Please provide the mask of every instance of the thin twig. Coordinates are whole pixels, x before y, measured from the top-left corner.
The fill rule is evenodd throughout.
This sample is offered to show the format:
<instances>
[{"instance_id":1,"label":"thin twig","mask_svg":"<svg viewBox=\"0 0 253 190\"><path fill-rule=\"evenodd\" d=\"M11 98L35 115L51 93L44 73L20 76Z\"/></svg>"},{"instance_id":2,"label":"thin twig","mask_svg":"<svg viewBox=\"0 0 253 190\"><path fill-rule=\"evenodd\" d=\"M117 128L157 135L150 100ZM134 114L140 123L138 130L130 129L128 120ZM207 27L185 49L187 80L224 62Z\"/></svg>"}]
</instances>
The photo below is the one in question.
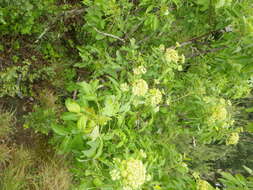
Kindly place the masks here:
<instances>
[{"instance_id":1,"label":"thin twig","mask_svg":"<svg viewBox=\"0 0 253 190\"><path fill-rule=\"evenodd\" d=\"M84 8L80 9L78 9L76 8L71 10L65 11L62 13L56 16L55 19L50 22L44 30L38 37L35 42L36 43L38 43L43 36L52 28L52 24L53 26L61 17L65 17L65 19L68 18L79 15L83 13L85 9Z\"/></svg>"},{"instance_id":2,"label":"thin twig","mask_svg":"<svg viewBox=\"0 0 253 190\"><path fill-rule=\"evenodd\" d=\"M124 39L128 39L131 35L137 31L142 24L144 20L142 20L132 28L128 34L127 32L125 36Z\"/></svg>"},{"instance_id":3,"label":"thin twig","mask_svg":"<svg viewBox=\"0 0 253 190\"><path fill-rule=\"evenodd\" d=\"M204 55L210 53L216 52L224 49L228 47L227 46L223 46L223 47L216 48L207 50L205 51L201 51L197 53L186 56L186 58L190 58L195 57L202 55Z\"/></svg>"},{"instance_id":4,"label":"thin twig","mask_svg":"<svg viewBox=\"0 0 253 190\"><path fill-rule=\"evenodd\" d=\"M102 35L116 39L122 41L124 44L125 42L125 40L115 35L103 32L99 30L95 27L93 25L93 29L98 33Z\"/></svg>"},{"instance_id":5,"label":"thin twig","mask_svg":"<svg viewBox=\"0 0 253 190\"><path fill-rule=\"evenodd\" d=\"M136 44L138 45L150 39L156 32L151 33L149 36L147 36L143 39L137 42Z\"/></svg>"},{"instance_id":6,"label":"thin twig","mask_svg":"<svg viewBox=\"0 0 253 190\"><path fill-rule=\"evenodd\" d=\"M180 47L182 47L196 42L196 41L208 36L214 33L221 32L225 33L227 32L231 32L232 30L230 26L228 26L224 28L211 31L196 37L194 37L184 42L180 43ZM175 49L176 47L177 46L172 46L169 48Z\"/></svg>"},{"instance_id":7,"label":"thin twig","mask_svg":"<svg viewBox=\"0 0 253 190\"><path fill-rule=\"evenodd\" d=\"M77 95L77 91L76 89L73 93L73 99L75 100ZM77 81L78 83L80 79L80 76L78 76Z\"/></svg>"},{"instance_id":8,"label":"thin twig","mask_svg":"<svg viewBox=\"0 0 253 190\"><path fill-rule=\"evenodd\" d=\"M190 96L188 95L192 95L192 92L190 92L178 98L171 101L171 102L175 102L179 100L184 98L185 97Z\"/></svg>"},{"instance_id":9,"label":"thin twig","mask_svg":"<svg viewBox=\"0 0 253 190\"><path fill-rule=\"evenodd\" d=\"M17 93L18 97L22 99L23 97L21 89L21 85L20 85L22 78L22 74L19 74L18 77L17 82L18 92Z\"/></svg>"},{"instance_id":10,"label":"thin twig","mask_svg":"<svg viewBox=\"0 0 253 190\"><path fill-rule=\"evenodd\" d=\"M192 139L193 147L196 147L196 140L193 136Z\"/></svg>"}]
</instances>

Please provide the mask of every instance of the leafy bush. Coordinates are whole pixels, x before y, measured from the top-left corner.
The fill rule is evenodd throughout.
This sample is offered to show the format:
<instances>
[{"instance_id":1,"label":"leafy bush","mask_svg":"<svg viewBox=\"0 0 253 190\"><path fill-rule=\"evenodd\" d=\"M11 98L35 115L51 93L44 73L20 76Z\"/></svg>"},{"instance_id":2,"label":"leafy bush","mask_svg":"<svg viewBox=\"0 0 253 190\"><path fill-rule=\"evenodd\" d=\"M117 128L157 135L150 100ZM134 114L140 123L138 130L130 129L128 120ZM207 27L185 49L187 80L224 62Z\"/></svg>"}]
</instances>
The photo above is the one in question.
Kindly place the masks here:
<instances>
[{"instance_id":1,"label":"leafy bush","mask_svg":"<svg viewBox=\"0 0 253 190\"><path fill-rule=\"evenodd\" d=\"M26 126L45 134L52 134L51 144L54 144L58 153L73 159L73 173L77 184L74 189L129 190L154 189L185 190L201 190L214 189L218 170L216 163L235 153L236 148L243 137L243 131L250 132L251 123L241 116L243 99L251 97L253 72L252 63L252 30L252 4L250 0L241 1L229 0L142 0L138 1L118 0L84 0L78 3L67 1L57 1L59 8L55 7L54 1L47 0L37 6L36 1L29 0L11 17L11 12L19 6L19 2L2 2L7 6L0 9L0 28L6 36L10 32L16 35L36 34L35 45L32 46L43 55L46 60L52 64L48 67L36 67L33 62L26 61L21 64L16 54L12 58L17 65L4 67L0 74L0 81L3 87L0 91L0 96L34 95L36 99L32 111L24 117ZM220 181L228 188L251 188L251 180L238 175L222 173L223 177ZM36 97L31 86L34 82L43 80L49 82L48 86L41 86L43 96ZM54 90L59 97L57 102L55 96L46 89ZM222 168L225 172L229 168Z\"/></svg>"},{"instance_id":2,"label":"leafy bush","mask_svg":"<svg viewBox=\"0 0 253 190\"><path fill-rule=\"evenodd\" d=\"M54 4L54 0L46 0L42 2L38 3L38 1L36 0L22 0L18 1L12 0L2 0L0 4L1 7L0 12L0 29L1 31L0 35L12 34L31 34L41 32L42 28L38 21L38 20L42 16L46 15L51 14L53 13L55 9Z\"/></svg>"}]
</instances>

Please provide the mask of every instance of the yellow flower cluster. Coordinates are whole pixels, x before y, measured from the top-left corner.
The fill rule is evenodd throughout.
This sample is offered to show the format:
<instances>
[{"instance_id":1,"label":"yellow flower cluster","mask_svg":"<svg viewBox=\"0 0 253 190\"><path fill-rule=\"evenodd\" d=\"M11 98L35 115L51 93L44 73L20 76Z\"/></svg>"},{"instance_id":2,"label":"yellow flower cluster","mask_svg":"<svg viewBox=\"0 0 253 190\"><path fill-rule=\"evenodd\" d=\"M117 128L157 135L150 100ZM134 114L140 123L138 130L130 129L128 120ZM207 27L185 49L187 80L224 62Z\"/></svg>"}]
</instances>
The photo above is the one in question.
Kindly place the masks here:
<instances>
[{"instance_id":1,"label":"yellow flower cluster","mask_svg":"<svg viewBox=\"0 0 253 190\"><path fill-rule=\"evenodd\" d=\"M144 66L140 66L138 67L133 69L133 73L136 75L139 75L147 73L146 72L146 68Z\"/></svg>"},{"instance_id":2,"label":"yellow flower cluster","mask_svg":"<svg viewBox=\"0 0 253 190\"><path fill-rule=\"evenodd\" d=\"M115 180L113 181L118 180L121 178L120 171L116 169L115 169L111 171L110 172L110 173L112 180Z\"/></svg>"},{"instance_id":3,"label":"yellow flower cluster","mask_svg":"<svg viewBox=\"0 0 253 190\"><path fill-rule=\"evenodd\" d=\"M180 60L180 56L179 56L177 51L176 50L171 48L167 48L165 52L165 59L169 62L175 62L176 63Z\"/></svg>"},{"instance_id":4,"label":"yellow flower cluster","mask_svg":"<svg viewBox=\"0 0 253 190\"><path fill-rule=\"evenodd\" d=\"M147 175L145 166L141 160L130 158L126 160L121 161L120 159L116 158L115 158L113 162L117 165L119 169L114 169L110 171L111 179L115 181L116 180L120 180L123 187L123 190L135 190L140 189L142 185L146 182L151 180L151 175ZM144 153L142 149L141 153Z\"/></svg>"},{"instance_id":5,"label":"yellow flower cluster","mask_svg":"<svg viewBox=\"0 0 253 190\"><path fill-rule=\"evenodd\" d=\"M123 189L124 190L132 190L132 188L128 186L124 186Z\"/></svg>"},{"instance_id":6,"label":"yellow flower cluster","mask_svg":"<svg viewBox=\"0 0 253 190\"><path fill-rule=\"evenodd\" d=\"M139 96L143 96L147 93L148 89L148 85L145 80L141 79L137 80L133 83L132 91L133 95Z\"/></svg>"},{"instance_id":7,"label":"yellow flower cluster","mask_svg":"<svg viewBox=\"0 0 253 190\"><path fill-rule=\"evenodd\" d=\"M125 160L122 162L123 166L124 169L122 170L121 174L123 178L123 183L125 187L128 187L132 189L137 189L141 187L145 182L147 180L146 177L146 169L144 165L141 160L131 159L133 158L126 160Z\"/></svg>"},{"instance_id":8,"label":"yellow flower cluster","mask_svg":"<svg viewBox=\"0 0 253 190\"><path fill-rule=\"evenodd\" d=\"M207 181L200 179L198 179L197 182L197 190L211 190L211 186L210 185Z\"/></svg>"},{"instance_id":9,"label":"yellow flower cluster","mask_svg":"<svg viewBox=\"0 0 253 190\"><path fill-rule=\"evenodd\" d=\"M156 185L152 188L154 188L154 190L161 190L162 189L161 186L157 185Z\"/></svg>"},{"instance_id":10,"label":"yellow flower cluster","mask_svg":"<svg viewBox=\"0 0 253 190\"><path fill-rule=\"evenodd\" d=\"M178 71L182 71L183 69L182 63L183 65L185 62L185 56L183 55L179 55L177 51L177 50L171 48L167 48L165 51L164 57L165 55L165 60L169 63L173 62L177 64L172 64L175 70L176 68Z\"/></svg>"},{"instance_id":11,"label":"yellow flower cluster","mask_svg":"<svg viewBox=\"0 0 253 190\"><path fill-rule=\"evenodd\" d=\"M162 101L162 94L160 90L155 88L153 89L151 89L150 92L150 102L152 106L156 106L157 105Z\"/></svg>"},{"instance_id":12,"label":"yellow flower cluster","mask_svg":"<svg viewBox=\"0 0 253 190\"><path fill-rule=\"evenodd\" d=\"M213 112L211 116L212 119L216 121L221 121L226 120L227 116L228 113L226 107L225 109L224 105L218 105L213 108Z\"/></svg>"},{"instance_id":13,"label":"yellow flower cluster","mask_svg":"<svg viewBox=\"0 0 253 190\"><path fill-rule=\"evenodd\" d=\"M206 103L211 104L211 107L209 108L208 115L208 121L207 119L208 124L212 124L211 125L218 122L224 127L224 126L228 126L232 124L232 121L230 121L231 117L230 119L229 113L227 109L227 106L231 106L231 102L229 101L225 101L222 97L221 99L217 99L212 97L205 97L204 99Z\"/></svg>"},{"instance_id":14,"label":"yellow flower cluster","mask_svg":"<svg viewBox=\"0 0 253 190\"><path fill-rule=\"evenodd\" d=\"M182 63L185 63L185 56L183 55L181 55L180 59Z\"/></svg>"},{"instance_id":15,"label":"yellow flower cluster","mask_svg":"<svg viewBox=\"0 0 253 190\"><path fill-rule=\"evenodd\" d=\"M129 87L127 83L122 83L120 86L121 91L125 92L129 91Z\"/></svg>"},{"instance_id":16,"label":"yellow flower cluster","mask_svg":"<svg viewBox=\"0 0 253 190\"><path fill-rule=\"evenodd\" d=\"M239 139L239 134L236 132L232 133L231 133L229 137L228 137L226 141L226 145L233 145L238 143Z\"/></svg>"}]
</instances>

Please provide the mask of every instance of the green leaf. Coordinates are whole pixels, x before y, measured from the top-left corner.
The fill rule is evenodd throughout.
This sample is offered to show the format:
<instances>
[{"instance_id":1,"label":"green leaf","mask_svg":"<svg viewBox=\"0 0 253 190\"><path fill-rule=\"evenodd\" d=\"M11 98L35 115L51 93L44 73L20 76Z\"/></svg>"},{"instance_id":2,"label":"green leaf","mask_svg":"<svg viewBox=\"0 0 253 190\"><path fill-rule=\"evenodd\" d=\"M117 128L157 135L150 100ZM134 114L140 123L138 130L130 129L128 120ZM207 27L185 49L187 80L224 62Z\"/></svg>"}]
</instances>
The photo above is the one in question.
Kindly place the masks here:
<instances>
[{"instance_id":1,"label":"green leaf","mask_svg":"<svg viewBox=\"0 0 253 190\"><path fill-rule=\"evenodd\" d=\"M65 137L62 143L61 144L59 150L60 148L60 153L64 154L65 153L69 152L71 147L71 137L69 136L65 136Z\"/></svg>"},{"instance_id":2,"label":"green leaf","mask_svg":"<svg viewBox=\"0 0 253 190\"><path fill-rule=\"evenodd\" d=\"M69 133L67 129L60 125L54 124L52 124L52 128L55 133L59 135L64 136L68 135Z\"/></svg>"},{"instance_id":3,"label":"green leaf","mask_svg":"<svg viewBox=\"0 0 253 190\"><path fill-rule=\"evenodd\" d=\"M245 109L246 112L253 112L253 107Z\"/></svg>"},{"instance_id":4,"label":"green leaf","mask_svg":"<svg viewBox=\"0 0 253 190\"><path fill-rule=\"evenodd\" d=\"M218 0L215 6L216 9L220 8L224 6L226 2L226 0Z\"/></svg>"},{"instance_id":5,"label":"green leaf","mask_svg":"<svg viewBox=\"0 0 253 190\"><path fill-rule=\"evenodd\" d=\"M78 120L78 116L79 117L76 113L68 112L64 112L61 117L62 120L67 121L74 121Z\"/></svg>"},{"instance_id":6,"label":"green leaf","mask_svg":"<svg viewBox=\"0 0 253 190\"><path fill-rule=\"evenodd\" d=\"M103 151L103 141L104 140L100 139L100 145L95 156L94 155L94 159L96 159L100 157Z\"/></svg>"},{"instance_id":7,"label":"green leaf","mask_svg":"<svg viewBox=\"0 0 253 190\"><path fill-rule=\"evenodd\" d=\"M253 170L244 165L243 166L243 167L249 174L253 176Z\"/></svg>"},{"instance_id":8,"label":"green leaf","mask_svg":"<svg viewBox=\"0 0 253 190\"><path fill-rule=\"evenodd\" d=\"M97 139L100 135L99 128L99 126L95 126L91 133L90 132L89 136L93 141Z\"/></svg>"},{"instance_id":9,"label":"green leaf","mask_svg":"<svg viewBox=\"0 0 253 190\"><path fill-rule=\"evenodd\" d=\"M78 85L79 86L81 91L83 91L86 95L90 95L92 93L92 89L90 85L91 84L86 83L88 82L82 81L84 82L79 82Z\"/></svg>"},{"instance_id":10,"label":"green leaf","mask_svg":"<svg viewBox=\"0 0 253 190\"><path fill-rule=\"evenodd\" d=\"M77 123L77 127L81 130L84 130L86 126L88 119L85 115L82 115L79 119Z\"/></svg>"},{"instance_id":11,"label":"green leaf","mask_svg":"<svg viewBox=\"0 0 253 190\"><path fill-rule=\"evenodd\" d=\"M251 122L249 123L245 126L246 131L253 133L253 122Z\"/></svg>"},{"instance_id":12,"label":"green leaf","mask_svg":"<svg viewBox=\"0 0 253 190\"><path fill-rule=\"evenodd\" d=\"M111 95L113 96L107 96L105 102L105 107L103 109L102 114L106 116L109 116L110 117L115 115L119 110L119 104L115 96Z\"/></svg>"},{"instance_id":13,"label":"green leaf","mask_svg":"<svg viewBox=\"0 0 253 190\"><path fill-rule=\"evenodd\" d=\"M80 108L79 104L75 102L75 101L71 99L67 99L65 103L66 106L69 112L78 113L80 113Z\"/></svg>"},{"instance_id":14,"label":"green leaf","mask_svg":"<svg viewBox=\"0 0 253 190\"><path fill-rule=\"evenodd\" d=\"M85 156L90 158L94 156L98 147L99 147L99 141L97 140L95 141L88 141L87 143L91 148L87 150L81 152L85 155Z\"/></svg>"}]
</instances>

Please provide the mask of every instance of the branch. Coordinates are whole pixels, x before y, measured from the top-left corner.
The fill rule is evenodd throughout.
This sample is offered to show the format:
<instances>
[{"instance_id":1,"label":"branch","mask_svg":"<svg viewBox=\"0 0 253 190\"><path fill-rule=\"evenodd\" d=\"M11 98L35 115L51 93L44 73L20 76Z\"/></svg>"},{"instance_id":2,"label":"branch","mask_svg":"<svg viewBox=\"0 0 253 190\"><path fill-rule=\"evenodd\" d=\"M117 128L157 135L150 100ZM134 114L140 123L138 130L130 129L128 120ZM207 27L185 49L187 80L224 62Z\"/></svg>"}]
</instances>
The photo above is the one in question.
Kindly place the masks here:
<instances>
[{"instance_id":1,"label":"branch","mask_svg":"<svg viewBox=\"0 0 253 190\"><path fill-rule=\"evenodd\" d=\"M141 20L140 22L131 29L129 33L126 33L124 39L128 39L131 35L137 31L142 24L144 20Z\"/></svg>"},{"instance_id":2,"label":"branch","mask_svg":"<svg viewBox=\"0 0 253 190\"><path fill-rule=\"evenodd\" d=\"M54 20L51 21L44 30L38 37L35 42L36 43L38 43L41 38L52 28L52 24L53 26L61 17L65 17L65 19L67 18L71 18L71 17L79 15L83 13L85 9L81 8L83 9L79 9L75 8L76 9L69 10L57 15Z\"/></svg>"},{"instance_id":3,"label":"branch","mask_svg":"<svg viewBox=\"0 0 253 190\"><path fill-rule=\"evenodd\" d=\"M73 99L75 100L77 95L77 91L76 89L73 93ZM77 81L78 83L80 79L80 76L78 76Z\"/></svg>"},{"instance_id":4,"label":"branch","mask_svg":"<svg viewBox=\"0 0 253 190\"><path fill-rule=\"evenodd\" d=\"M193 38L181 43L180 42L180 47L182 47L196 42L196 41L208 36L214 33L220 32L224 33L231 32L232 30L230 26L227 26L227 27L220 29L214 30L209 32ZM176 47L177 46L172 46L169 48L175 49Z\"/></svg>"},{"instance_id":5,"label":"branch","mask_svg":"<svg viewBox=\"0 0 253 190\"><path fill-rule=\"evenodd\" d=\"M206 51L202 51L197 53L186 56L186 58L191 58L196 57L201 55L205 55L206 54L215 52L228 48L227 46L223 46L223 47L216 48L207 50Z\"/></svg>"},{"instance_id":6,"label":"branch","mask_svg":"<svg viewBox=\"0 0 253 190\"><path fill-rule=\"evenodd\" d=\"M116 39L122 41L124 44L125 42L125 40L115 35L103 32L99 30L95 27L92 28L98 33L102 35Z\"/></svg>"}]
</instances>

